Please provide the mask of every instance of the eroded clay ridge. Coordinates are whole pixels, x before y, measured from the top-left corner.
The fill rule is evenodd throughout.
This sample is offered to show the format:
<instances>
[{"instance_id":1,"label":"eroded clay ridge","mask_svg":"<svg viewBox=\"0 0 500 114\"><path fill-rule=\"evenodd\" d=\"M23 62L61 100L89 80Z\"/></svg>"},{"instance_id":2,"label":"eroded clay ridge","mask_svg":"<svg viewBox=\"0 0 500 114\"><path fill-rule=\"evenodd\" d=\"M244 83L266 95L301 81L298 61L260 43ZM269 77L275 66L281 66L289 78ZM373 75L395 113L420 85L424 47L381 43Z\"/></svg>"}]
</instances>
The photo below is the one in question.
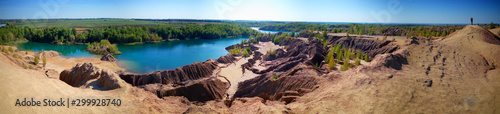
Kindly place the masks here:
<instances>
[{"instance_id":1,"label":"eroded clay ridge","mask_svg":"<svg viewBox=\"0 0 500 114\"><path fill-rule=\"evenodd\" d=\"M120 74L120 77L128 83L129 83L134 86L140 86L148 84L181 84L181 83L186 81L195 80L211 76L213 72L218 67L217 64L219 63L213 60L207 60L207 61L200 63L195 63L183 66L173 70L156 71L156 72L141 74Z\"/></svg>"},{"instance_id":2,"label":"eroded clay ridge","mask_svg":"<svg viewBox=\"0 0 500 114\"><path fill-rule=\"evenodd\" d=\"M61 72L60 75L60 80L61 80L74 87L90 87L94 89L105 90L115 89L123 87L125 87L125 82L119 79L118 75L111 71L104 69L102 69L96 66L91 63L79 63L76 65L71 69L67 69ZM98 85L92 85L93 81L96 81ZM96 79L98 80L93 80Z\"/></svg>"}]
</instances>

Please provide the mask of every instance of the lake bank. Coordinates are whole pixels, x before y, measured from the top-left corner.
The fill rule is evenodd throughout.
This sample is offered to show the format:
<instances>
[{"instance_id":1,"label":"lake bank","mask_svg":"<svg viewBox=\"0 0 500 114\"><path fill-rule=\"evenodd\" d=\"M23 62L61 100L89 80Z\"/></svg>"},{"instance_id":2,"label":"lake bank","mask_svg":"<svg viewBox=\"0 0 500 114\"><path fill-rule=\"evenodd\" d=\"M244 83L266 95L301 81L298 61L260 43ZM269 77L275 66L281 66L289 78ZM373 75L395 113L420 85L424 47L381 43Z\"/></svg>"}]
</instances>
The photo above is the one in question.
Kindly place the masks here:
<instances>
[{"instance_id":1,"label":"lake bank","mask_svg":"<svg viewBox=\"0 0 500 114\"><path fill-rule=\"evenodd\" d=\"M211 59L216 59L228 53L224 48L228 46L239 43L243 40L249 37L238 37L234 38L208 39L199 39L181 40L156 43L148 43L133 45L118 45L118 50L124 54L114 56L118 58L116 63L121 67L126 69L125 71L133 73L145 73L163 70L171 70L195 62L199 62ZM44 50L53 50L61 53L63 57L76 58L99 58L102 56L98 55L92 54L85 50L88 46L84 45L61 45L44 43L28 42L27 43L16 45L21 50L30 50L37 52Z\"/></svg>"}]
</instances>

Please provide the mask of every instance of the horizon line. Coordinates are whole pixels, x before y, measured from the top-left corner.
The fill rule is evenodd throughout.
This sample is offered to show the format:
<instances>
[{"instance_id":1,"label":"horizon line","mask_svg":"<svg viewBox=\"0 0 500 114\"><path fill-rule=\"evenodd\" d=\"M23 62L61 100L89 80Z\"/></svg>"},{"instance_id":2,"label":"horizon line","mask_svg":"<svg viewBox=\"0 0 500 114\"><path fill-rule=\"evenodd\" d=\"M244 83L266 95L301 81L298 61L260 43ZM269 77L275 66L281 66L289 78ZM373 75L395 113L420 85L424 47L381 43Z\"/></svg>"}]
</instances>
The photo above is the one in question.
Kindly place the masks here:
<instances>
[{"instance_id":1,"label":"horizon line","mask_svg":"<svg viewBox=\"0 0 500 114\"><path fill-rule=\"evenodd\" d=\"M269 20L243 20L223 19L208 19L210 18L203 19L199 19L179 18L99 18L95 17L97 18L49 18L41 19L43 18L35 19L13 19L15 18L9 19L0 19L1 20L82 20L89 19L87 20L96 19L120 19L141 20L203 20L224 21L236 21L234 22L240 21L261 22L269 22L296 23L313 23L320 24L318 23L326 24L330 23L347 24L380 24L384 25L385 24L389 25L393 24L397 24L406 25L404 24L413 25L469 25L469 23L421 23L401 22L394 23L380 22L381 23L375 22L341 22L321 21L289 21ZM491 24L489 23L473 23L476 25L487 24ZM7 24L5 23L0 23L3 24ZM498 23L493 23L496 24Z\"/></svg>"}]
</instances>

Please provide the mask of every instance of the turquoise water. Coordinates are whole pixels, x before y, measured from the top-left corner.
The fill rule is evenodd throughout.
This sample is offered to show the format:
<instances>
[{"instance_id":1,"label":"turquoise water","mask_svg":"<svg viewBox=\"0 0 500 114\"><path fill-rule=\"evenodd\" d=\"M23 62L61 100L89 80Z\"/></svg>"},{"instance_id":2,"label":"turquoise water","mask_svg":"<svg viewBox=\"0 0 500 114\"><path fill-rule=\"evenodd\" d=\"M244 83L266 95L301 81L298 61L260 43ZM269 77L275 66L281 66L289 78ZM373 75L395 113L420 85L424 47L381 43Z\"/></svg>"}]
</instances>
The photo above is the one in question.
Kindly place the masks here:
<instances>
[{"instance_id":1,"label":"turquoise water","mask_svg":"<svg viewBox=\"0 0 500 114\"><path fill-rule=\"evenodd\" d=\"M39 52L43 50L53 50L59 52L64 56L69 57L99 57L99 56L92 54L85 50L87 46L88 45L58 45L46 43L29 42L25 42L27 43L20 44L16 46L20 49L18 50L31 50L35 52Z\"/></svg>"},{"instance_id":2,"label":"turquoise water","mask_svg":"<svg viewBox=\"0 0 500 114\"><path fill-rule=\"evenodd\" d=\"M264 33L271 33L272 34L280 32L285 32L283 33L291 32L289 31L273 31L263 30L259 30L259 27L250 27L250 28L258 31ZM295 32L296 35L300 33L301 32Z\"/></svg>"},{"instance_id":3,"label":"turquoise water","mask_svg":"<svg viewBox=\"0 0 500 114\"><path fill-rule=\"evenodd\" d=\"M160 70L170 70L196 62L202 62L211 59L216 59L228 53L224 48L228 46L239 43L244 39L248 39L248 37L240 37L236 38L226 38L210 40L204 39L198 39L174 41L151 44L150 43L134 45L118 45L119 51L124 54L116 55L118 59L117 63L122 67L126 68L127 72L140 73L147 73ZM96 55L91 54L87 51L85 51L86 45L59 45L44 43L28 42L17 46L22 50L32 50L37 52L42 50L52 50L60 52L66 57L74 57L78 58L83 57L100 57Z\"/></svg>"}]
</instances>

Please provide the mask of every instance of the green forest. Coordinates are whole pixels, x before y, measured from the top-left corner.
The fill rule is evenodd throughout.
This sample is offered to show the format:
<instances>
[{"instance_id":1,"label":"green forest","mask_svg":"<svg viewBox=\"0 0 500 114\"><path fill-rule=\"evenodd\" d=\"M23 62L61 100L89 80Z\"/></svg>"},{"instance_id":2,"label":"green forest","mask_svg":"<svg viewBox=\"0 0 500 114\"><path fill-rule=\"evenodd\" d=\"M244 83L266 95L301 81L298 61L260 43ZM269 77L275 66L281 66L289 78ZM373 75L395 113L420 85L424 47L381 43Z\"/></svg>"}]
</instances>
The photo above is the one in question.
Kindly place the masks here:
<instances>
[{"instance_id":1,"label":"green forest","mask_svg":"<svg viewBox=\"0 0 500 114\"><path fill-rule=\"evenodd\" d=\"M343 33L347 32L351 34L368 35L374 35L397 36L412 36L439 37L443 37L457 30L461 29L465 25L427 25L393 24L323 24L301 23L285 23L283 24L277 24L264 26L260 28L261 30L284 31L303 31L307 30L314 31L325 31L335 33Z\"/></svg>"},{"instance_id":2,"label":"green forest","mask_svg":"<svg viewBox=\"0 0 500 114\"><path fill-rule=\"evenodd\" d=\"M234 25L221 23L223 24L202 24L204 25L196 24L186 25L179 27L175 27L167 25L145 26L126 26L116 27L110 26L102 28L92 28L78 32L75 28L57 27L51 27L35 29L28 26L16 26L13 24L7 24L6 26L0 27L0 43L4 44L24 39L30 41L45 43L66 44L81 44L86 43L99 42L104 39L108 39L110 43L124 44L131 43L154 42L158 42L170 40L175 40L194 39L198 38L205 39L214 39L228 37L249 36L258 32L249 28L245 28Z\"/></svg>"}]
</instances>

